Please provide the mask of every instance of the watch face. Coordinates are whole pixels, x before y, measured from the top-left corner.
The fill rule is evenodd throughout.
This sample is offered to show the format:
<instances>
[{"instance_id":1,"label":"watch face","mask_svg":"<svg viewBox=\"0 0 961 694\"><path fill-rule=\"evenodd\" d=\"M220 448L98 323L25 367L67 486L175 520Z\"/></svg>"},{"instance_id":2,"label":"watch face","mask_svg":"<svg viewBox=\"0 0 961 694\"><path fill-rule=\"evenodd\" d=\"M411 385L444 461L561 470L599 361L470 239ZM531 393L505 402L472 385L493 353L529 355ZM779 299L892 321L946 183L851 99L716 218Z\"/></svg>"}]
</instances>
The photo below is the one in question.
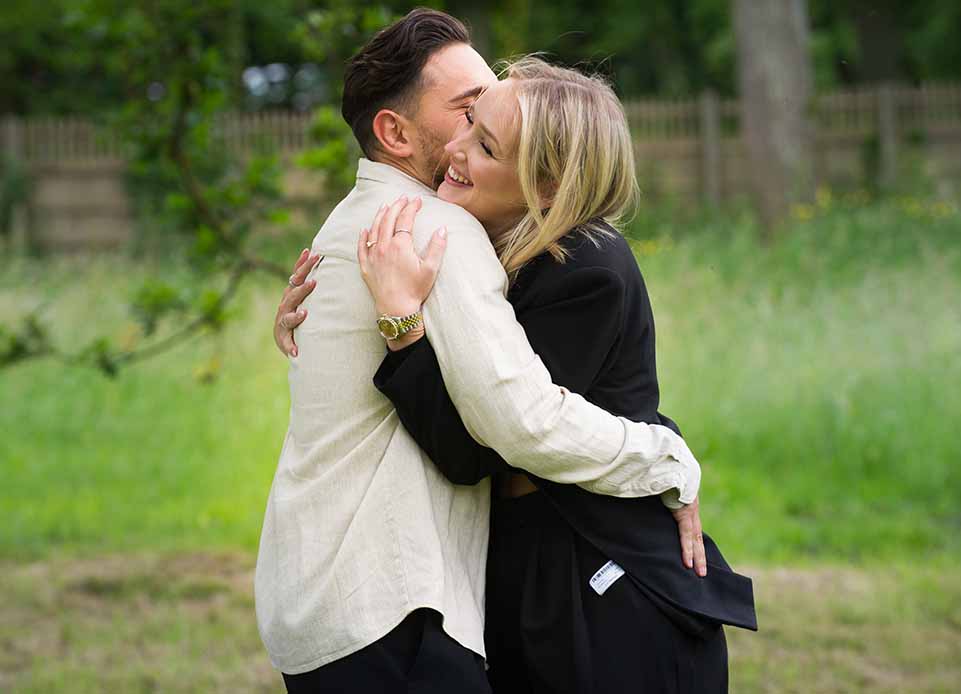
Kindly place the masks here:
<instances>
[{"instance_id":1,"label":"watch face","mask_svg":"<svg viewBox=\"0 0 961 694\"><path fill-rule=\"evenodd\" d=\"M399 334L399 329L396 323L388 317L378 318L377 324L380 332L383 337L387 339L396 339Z\"/></svg>"}]
</instances>

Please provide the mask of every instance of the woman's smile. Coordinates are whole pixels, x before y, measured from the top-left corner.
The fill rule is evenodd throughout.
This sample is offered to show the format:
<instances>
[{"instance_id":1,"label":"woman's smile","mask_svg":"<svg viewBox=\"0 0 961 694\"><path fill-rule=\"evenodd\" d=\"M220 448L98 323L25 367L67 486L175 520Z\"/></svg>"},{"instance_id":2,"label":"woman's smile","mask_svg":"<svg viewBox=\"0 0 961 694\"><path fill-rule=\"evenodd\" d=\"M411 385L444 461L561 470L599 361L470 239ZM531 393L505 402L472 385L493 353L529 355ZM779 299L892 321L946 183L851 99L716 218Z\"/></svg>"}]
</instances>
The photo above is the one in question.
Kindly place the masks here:
<instances>
[{"instance_id":1,"label":"woman's smile","mask_svg":"<svg viewBox=\"0 0 961 694\"><path fill-rule=\"evenodd\" d=\"M490 236L494 238L518 221L527 207L517 172L515 152L521 119L514 83L508 80L490 86L465 110L463 122L445 148L450 160L437 196L441 199L459 205L475 216L484 226Z\"/></svg>"},{"instance_id":2,"label":"woman's smile","mask_svg":"<svg viewBox=\"0 0 961 694\"><path fill-rule=\"evenodd\" d=\"M452 185L465 188L473 187L473 184L469 178L459 173L451 163L445 175L445 181Z\"/></svg>"}]
</instances>

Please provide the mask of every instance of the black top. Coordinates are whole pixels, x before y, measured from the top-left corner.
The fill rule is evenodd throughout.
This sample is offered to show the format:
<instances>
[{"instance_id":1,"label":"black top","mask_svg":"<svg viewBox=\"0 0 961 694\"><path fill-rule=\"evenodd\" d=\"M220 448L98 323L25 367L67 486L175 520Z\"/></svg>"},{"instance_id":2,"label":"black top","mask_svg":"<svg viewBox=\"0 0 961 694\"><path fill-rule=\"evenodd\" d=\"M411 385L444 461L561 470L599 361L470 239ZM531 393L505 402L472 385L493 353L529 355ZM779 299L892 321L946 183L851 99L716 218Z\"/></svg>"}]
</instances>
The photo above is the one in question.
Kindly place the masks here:
<instances>
[{"instance_id":1,"label":"black top","mask_svg":"<svg viewBox=\"0 0 961 694\"><path fill-rule=\"evenodd\" d=\"M627 241L612 229L612 236L595 236L594 241L576 230L561 240L571 256L563 264L545 253L523 267L507 296L535 352L540 356L555 382L614 414L636 421L665 425L680 433L674 422L658 412L659 393L656 375L654 317L643 279ZM711 539L705 535L709 576L701 578L682 565L676 522L657 497L625 499L593 494L577 486L555 483L527 474L577 532L624 568L642 588L692 616L756 630L751 580L732 571ZM388 354L374 378L374 385L392 401L404 426L445 476L456 484L474 484L496 471L514 470L493 450L480 445L468 433L446 391L436 356L429 342L423 338L406 349Z\"/></svg>"}]
</instances>

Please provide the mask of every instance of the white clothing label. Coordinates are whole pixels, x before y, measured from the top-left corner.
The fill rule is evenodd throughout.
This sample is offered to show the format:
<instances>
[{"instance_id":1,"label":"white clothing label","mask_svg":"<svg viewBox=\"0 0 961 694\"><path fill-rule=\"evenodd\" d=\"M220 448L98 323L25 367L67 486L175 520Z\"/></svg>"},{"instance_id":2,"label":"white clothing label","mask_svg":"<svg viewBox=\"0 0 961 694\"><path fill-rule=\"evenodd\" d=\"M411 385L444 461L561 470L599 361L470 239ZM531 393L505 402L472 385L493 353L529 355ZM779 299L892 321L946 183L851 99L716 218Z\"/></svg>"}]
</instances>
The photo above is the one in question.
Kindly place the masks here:
<instances>
[{"instance_id":1,"label":"white clothing label","mask_svg":"<svg viewBox=\"0 0 961 694\"><path fill-rule=\"evenodd\" d=\"M589 581L590 585L598 595L603 595L605 591L625 573L621 567L613 561L609 561L597 571Z\"/></svg>"}]
</instances>

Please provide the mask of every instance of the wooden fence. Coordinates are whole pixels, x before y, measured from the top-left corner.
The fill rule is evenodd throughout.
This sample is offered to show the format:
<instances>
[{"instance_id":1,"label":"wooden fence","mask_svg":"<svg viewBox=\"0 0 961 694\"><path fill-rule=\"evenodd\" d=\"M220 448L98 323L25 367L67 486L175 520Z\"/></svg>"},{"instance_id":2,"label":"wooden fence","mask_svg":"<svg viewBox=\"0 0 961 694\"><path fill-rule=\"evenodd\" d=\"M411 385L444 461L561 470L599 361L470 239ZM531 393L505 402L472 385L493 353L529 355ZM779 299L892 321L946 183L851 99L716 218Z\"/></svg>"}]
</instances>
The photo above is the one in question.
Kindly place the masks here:
<instances>
[{"instance_id":1,"label":"wooden fence","mask_svg":"<svg viewBox=\"0 0 961 694\"><path fill-rule=\"evenodd\" d=\"M855 188L873 185L893 187L907 178L922 176L944 195L956 195L961 183L961 84L908 87L889 85L821 94L812 103L815 173L819 185L837 188ZM19 214L22 235L26 216L41 245L60 247L113 246L131 237L133 223L123 181L124 146L116 134L76 118L21 120L7 117L2 124L3 153L23 164L30 174L34 186L29 215ZM747 192L747 162L740 139L740 105L736 99L720 98L709 91L697 98L672 100L636 100L625 105L636 146L639 180L648 200L670 195L715 204ZM223 116L213 129L229 153L239 155L266 150L292 154L308 146L309 114L282 112ZM295 173L291 173L287 189L312 190Z\"/></svg>"}]
</instances>

